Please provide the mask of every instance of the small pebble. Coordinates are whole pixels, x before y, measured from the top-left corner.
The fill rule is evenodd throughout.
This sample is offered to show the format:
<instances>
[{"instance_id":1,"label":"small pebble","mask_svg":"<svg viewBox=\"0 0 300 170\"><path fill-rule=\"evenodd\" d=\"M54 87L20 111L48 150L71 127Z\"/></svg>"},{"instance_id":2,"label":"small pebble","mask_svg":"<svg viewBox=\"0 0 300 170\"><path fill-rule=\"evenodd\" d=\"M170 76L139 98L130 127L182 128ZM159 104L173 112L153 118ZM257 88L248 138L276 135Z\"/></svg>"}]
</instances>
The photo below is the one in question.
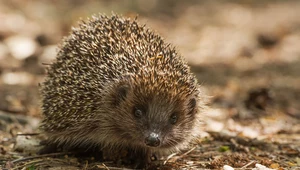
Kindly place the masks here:
<instances>
[{"instance_id":1,"label":"small pebble","mask_svg":"<svg viewBox=\"0 0 300 170\"><path fill-rule=\"evenodd\" d=\"M34 40L29 37L22 36L16 35L18 36L12 36L6 39L5 42L12 56L17 59L22 60L32 55L36 52L37 48L37 44Z\"/></svg>"},{"instance_id":2,"label":"small pebble","mask_svg":"<svg viewBox=\"0 0 300 170\"><path fill-rule=\"evenodd\" d=\"M259 164L255 164L255 168L251 169L254 170L275 170L273 169L267 168L266 166Z\"/></svg>"},{"instance_id":3,"label":"small pebble","mask_svg":"<svg viewBox=\"0 0 300 170\"><path fill-rule=\"evenodd\" d=\"M19 84L23 85L27 85L33 82L34 81L34 77L30 74L25 72L5 72L1 75L0 79L4 84L15 85Z\"/></svg>"},{"instance_id":4,"label":"small pebble","mask_svg":"<svg viewBox=\"0 0 300 170\"><path fill-rule=\"evenodd\" d=\"M224 165L223 168L223 170L234 170L234 168L228 165Z\"/></svg>"}]
</instances>

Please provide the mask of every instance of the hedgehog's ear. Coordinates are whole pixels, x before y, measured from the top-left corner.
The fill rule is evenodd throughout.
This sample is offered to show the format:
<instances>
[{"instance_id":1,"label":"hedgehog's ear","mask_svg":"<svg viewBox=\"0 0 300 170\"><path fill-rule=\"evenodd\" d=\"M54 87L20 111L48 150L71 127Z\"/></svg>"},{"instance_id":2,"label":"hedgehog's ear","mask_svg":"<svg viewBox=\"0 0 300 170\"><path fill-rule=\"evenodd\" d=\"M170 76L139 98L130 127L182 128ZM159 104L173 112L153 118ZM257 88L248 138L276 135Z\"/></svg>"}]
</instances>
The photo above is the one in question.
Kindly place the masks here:
<instances>
[{"instance_id":1,"label":"hedgehog's ear","mask_svg":"<svg viewBox=\"0 0 300 170\"><path fill-rule=\"evenodd\" d=\"M117 89L117 97L121 100L125 100L126 97L129 89L129 86L127 85L120 85Z\"/></svg>"},{"instance_id":2,"label":"hedgehog's ear","mask_svg":"<svg viewBox=\"0 0 300 170\"><path fill-rule=\"evenodd\" d=\"M129 89L129 85L125 84L118 84L116 88L115 89L114 94L113 98L114 96L114 105L116 106L120 105L121 102L125 100L128 94Z\"/></svg>"},{"instance_id":3,"label":"hedgehog's ear","mask_svg":"<svg viewBox=\"0 0 300 170\"><path fill-rule=\"evenodd\" d=\"M188 103L187 107L188 105L189 114L193 114L195 112L196 108L197 102L195 97L193 97L189 99Z\"/></svg>"}]
</instances>

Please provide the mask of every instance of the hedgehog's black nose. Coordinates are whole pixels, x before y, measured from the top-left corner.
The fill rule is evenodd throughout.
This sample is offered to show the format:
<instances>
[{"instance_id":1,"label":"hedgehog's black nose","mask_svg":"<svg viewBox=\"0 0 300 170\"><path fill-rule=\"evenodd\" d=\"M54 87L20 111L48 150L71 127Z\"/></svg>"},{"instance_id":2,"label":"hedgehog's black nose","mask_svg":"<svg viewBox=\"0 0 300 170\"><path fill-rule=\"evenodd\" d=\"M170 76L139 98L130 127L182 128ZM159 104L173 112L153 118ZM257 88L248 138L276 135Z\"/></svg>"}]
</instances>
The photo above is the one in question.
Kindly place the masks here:
<instances>
[{"instance_id":1,"label":"hedgehog's black nose","mask_svg":"<svg viewBox=\"0 0 300 170\"><path fill-rule=\"evenodd\" d=\"M160 145L160 141L159 136L157 133L150 133L150 134L149 136L145 138L145 144L152 147L156 147Z\"/></svg>"}]
</instances>

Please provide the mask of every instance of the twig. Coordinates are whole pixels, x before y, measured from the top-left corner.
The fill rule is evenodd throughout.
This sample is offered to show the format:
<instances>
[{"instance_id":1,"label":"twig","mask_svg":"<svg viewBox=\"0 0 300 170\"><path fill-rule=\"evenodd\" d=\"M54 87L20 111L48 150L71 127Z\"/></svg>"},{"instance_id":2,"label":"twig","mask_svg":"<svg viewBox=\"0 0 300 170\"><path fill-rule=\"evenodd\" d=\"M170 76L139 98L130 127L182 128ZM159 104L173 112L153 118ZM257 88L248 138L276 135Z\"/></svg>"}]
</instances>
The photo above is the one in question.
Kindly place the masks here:
<instances>
[{"instance_id":1,"label":"twig","mask_svg":"<svg viewBox=\"0 0 300 170\"><path fill-rule=\"evenodd\" d=\"M186 152L174 158L173 162L174 160L174 162L179 159L185 156L194 150L196 147L194 147L192 148ZM166 161L164 161L164 165L165 164L170 160L171 160L171 158L175 156L177 153L173 153L175 154L172 154L168 157Z\"/></svg>"},{"instance_id":2,"label":"twig","mask_svg":"<svg viewBox=\"0 0 300 170\"><path fill-rule=\"evenodd\" d=\"M72 153L70 152L66 152L62 153L63 152L59 153L56 153L46 154L34 156L32 156L21 158L11 161L11 163L15 164L16 163L23 162L21 161L26 161L32 159L40 158L45 157L50 157L64 155Z\"/></svg>"},{"instance_id":3,"label":"twig","mask_svg":"<svg viewBox=\"0 0 300 170\"><path fill-rule=\"evenodd\" d=\"M106 166L104 163L101 165L96 166L99 168L104 168L108 170L133 170L135 169L121 168L116 167L112 167Z\"/></svg>"},{"instance_id":4,"label":"twig","mask_svg":"<svg viewBox=\"0 0 300 170\"><path fill-rule=\"evenodd\" d=\"M17 136L33 136L40 135L40 133L24 133L20 134L17 134Z\"/></svg>"},{"instance_id":5,"label":"twig","mask_svg":"<svg viewBox=\"0 0 300 170\"><path fill-rule=\"evenodd\" d=\"M38 160L34 160L24 164L25 165L17 166L10 169L12 170L16 170L22 168L22 169L26 169L26 166L29 165L43 161L45 160L39 159Z\"/></svg>"},{"instance_id":6,"label":"twig","mask_svg":"<svg viewBox=\"0 0 300 170\"><path fill-rule=\"evenodd\" d=\"M110 169L103 163L102 164L104 167L105 168L108 170Z\"/></svg>"},{"instance_id":7,"label":"twig","mask_svg":"<svg viewBox=\"0 0 300 170\"><path fill-rule=\"evenodd\" d=\"M176 155L177 155L177 153L173 153L171 154L170 154L164 162L163 165L165 165L170 159Z\"/></svg>"},{"instance_id":8,"label":"twig","mask_svg":"<svg viewBox=\"0 0 300 170\"><path fill-rule=\"evenodd\" d=\"M246 168L252 164L256 162L257 161L250 161L250 162L241 168L241 169L245 169Z\"/></svg>"},{"instance_id":9,"label":"twig","mask_svg":"<svg viewBox=\"0 0 300 170\"><path fill-rule=\"evenodd\" d=\"M84 169L85 170L86 170L88 166L88 161L86 159L86 163Z\"/></svg>"}]
</instances>

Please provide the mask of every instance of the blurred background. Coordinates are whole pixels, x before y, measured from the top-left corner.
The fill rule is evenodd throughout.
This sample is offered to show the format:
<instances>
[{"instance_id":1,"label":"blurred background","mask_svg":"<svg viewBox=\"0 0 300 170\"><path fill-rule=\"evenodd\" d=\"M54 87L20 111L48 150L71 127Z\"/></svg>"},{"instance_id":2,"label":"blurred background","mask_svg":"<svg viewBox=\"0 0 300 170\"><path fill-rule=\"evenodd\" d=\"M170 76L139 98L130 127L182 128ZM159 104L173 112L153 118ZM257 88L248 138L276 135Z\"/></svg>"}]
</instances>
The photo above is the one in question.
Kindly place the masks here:
<instances>
[{"instance_id":1,"label":"blurred background","mask_svg":"<svg viewBox=\"0 0 300 170\"><path fill-rule=\"evenodd\" d=\"M299 110L300 81L299 77L300 73L300 1L267 0L261 1L238 0L219 1L215 0L205 1L189 0L185 1L173 0L160 1L156 0L141 1L137 0L123 1L114 0L98 1L68 0L63 1L53 0L0 0L0 110L14 113L39 116L37 88L38 83L42 81L45 71L43 64L51 63L55 58L58 44L64 36L68 35L72 27L77 25L78 21L99 13L110 15L114 13L133 18L138 16L140 23L145 24L165 38L167 42L172 43L187 60L197 74L199 81L205 88L209 88L208 93L213 96L217 103L224 105L233 105L238 101L234 98L247 99L247 91L252 89L261 88L267 90L275 90L277 96L272 97L282 107L291 107L290 110ZM238 93L238 91L245 91L245 93ZM225 100L225 104L221 100Z\"/></svg>"},{"instance_id":2,"label":"blurred background","mask_svg":"<svg viewBox=\"0 0 300 170\"><path fill-rule=\"evenodd\" d=\"M133 0L104 0L100 1L84 0L0 0L0 103L1 129L0 138L8 140L20 132L34 132L40 117L40 100L38 92L38 84L43 81L45 73L45 66L55 59L58 44L64 36L68 35L72 26L77 26L77 21L98 13L110 15L114 13L133 18L138 16L139 22L154 30L176 47L181 55L185 57L206 93L211 97L210 110L205 114L212 118L207 125L207 130L222 131L226 130L236 134L241 134L248 137L264 137L284 132L295 134L300 133L300 37L300 0L259 0L255 1L247 0L209 0L205 1L189 0L184 1L176 0L149 0L145 1ZM15 120L22 125L12 124ZM12 115L18 117L12 119Z\"/></svg>"}]
</instances>

